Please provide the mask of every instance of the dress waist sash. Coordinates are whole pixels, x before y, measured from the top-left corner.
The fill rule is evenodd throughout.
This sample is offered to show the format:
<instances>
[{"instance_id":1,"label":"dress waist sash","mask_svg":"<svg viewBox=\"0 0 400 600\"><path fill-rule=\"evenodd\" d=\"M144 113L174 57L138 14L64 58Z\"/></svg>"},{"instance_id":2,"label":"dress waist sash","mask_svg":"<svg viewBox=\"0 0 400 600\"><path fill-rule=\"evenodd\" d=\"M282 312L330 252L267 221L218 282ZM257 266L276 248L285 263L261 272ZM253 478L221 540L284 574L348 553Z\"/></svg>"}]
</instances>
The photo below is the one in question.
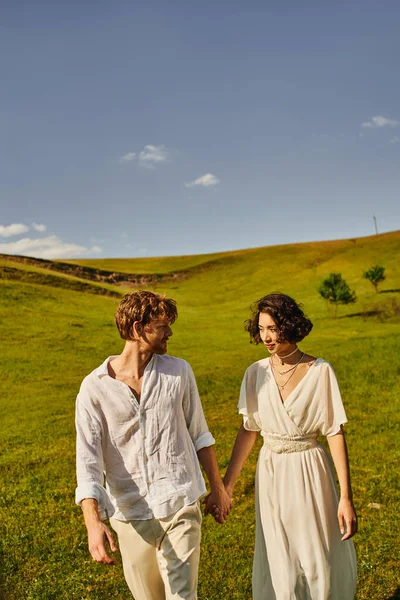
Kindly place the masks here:
<instances>
[{"instance_id":1,"label":"dress waist sash","mask_svg":"<svg viewBox=\"0 0 400 600\"><path fill-rule=\"evenodd\" d=\"M273 433L262 432L264 440L264 446L271 451L275 453L286 453L301 452L317 446L317 434L312 434L304 436L285 436Z\"/></svg>"}]
</instances>

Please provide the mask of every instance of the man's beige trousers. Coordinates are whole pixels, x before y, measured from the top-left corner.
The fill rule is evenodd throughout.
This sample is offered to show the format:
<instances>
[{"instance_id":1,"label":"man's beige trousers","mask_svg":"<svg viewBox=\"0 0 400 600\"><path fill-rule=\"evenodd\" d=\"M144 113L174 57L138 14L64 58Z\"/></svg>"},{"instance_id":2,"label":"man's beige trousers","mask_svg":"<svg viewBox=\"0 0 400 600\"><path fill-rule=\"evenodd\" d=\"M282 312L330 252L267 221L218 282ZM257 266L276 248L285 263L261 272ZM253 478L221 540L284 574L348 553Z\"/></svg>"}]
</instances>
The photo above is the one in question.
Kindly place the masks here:
<instances>
[{"instance_id":1,"label":"man's beige trousers","mask_svg":"<svg viewBox=\"0 0 400 600\"><path fill-rule=\"evenodd\" d=\"M177 513L161 519L138 520L125 522L111 518L110 523L117 534L122 558L125 578L135 600L197 600L198 569L200 554L201 524L202 516L198 502L180 509Z\"/></svg>"}]
</instances>

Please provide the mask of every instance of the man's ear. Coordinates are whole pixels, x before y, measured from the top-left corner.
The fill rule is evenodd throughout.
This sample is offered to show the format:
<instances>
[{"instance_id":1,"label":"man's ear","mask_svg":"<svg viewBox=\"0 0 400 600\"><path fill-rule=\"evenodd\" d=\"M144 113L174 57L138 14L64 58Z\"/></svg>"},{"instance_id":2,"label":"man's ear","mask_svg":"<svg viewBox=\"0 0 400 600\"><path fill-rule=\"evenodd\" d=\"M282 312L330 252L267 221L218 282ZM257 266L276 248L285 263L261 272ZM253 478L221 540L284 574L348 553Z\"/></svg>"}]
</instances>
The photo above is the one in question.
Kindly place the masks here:
<instances>
[{"instance_id":1,"label":"man's ear","mask_svg":"<svg viewBox=\"0 0 400 600\"><path fill-rule=\"evenodd\" d=\"M132 327L133 339L137 340L141 338L142 337L143 329L142 325L139 321L135 321Z\"/></svg>"}]
</instances>

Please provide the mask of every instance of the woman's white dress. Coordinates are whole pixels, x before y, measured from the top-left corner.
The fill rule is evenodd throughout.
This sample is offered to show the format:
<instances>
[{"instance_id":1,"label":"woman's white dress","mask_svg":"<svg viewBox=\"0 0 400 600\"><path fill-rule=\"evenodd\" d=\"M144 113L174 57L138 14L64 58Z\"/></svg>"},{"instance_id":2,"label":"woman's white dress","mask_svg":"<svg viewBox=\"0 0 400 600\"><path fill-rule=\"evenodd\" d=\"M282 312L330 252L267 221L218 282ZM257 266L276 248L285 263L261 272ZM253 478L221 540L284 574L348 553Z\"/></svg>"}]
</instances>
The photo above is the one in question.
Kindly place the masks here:
<instances>
[{"instance_id":1,"label":"woman's white dress","mask_svg":"<svg viewBox=\"0 0 400 600\"><path fill-rule=\"evenodd\" d=\"M245 430L260 431L265 441L258 459L256 481L256 539L253 569L253 600L353 600L356 586L356 557L352 539L342 542L337 517L338 498L332 462L328 454L316 439L319 434L327 436L336 434L347 420L335 374L329 363L319 357L283 404L270 365L270 359L266 358L251 365L247 370L243 380L238 408L243 417Z\"/></svg>"}]
</instances>

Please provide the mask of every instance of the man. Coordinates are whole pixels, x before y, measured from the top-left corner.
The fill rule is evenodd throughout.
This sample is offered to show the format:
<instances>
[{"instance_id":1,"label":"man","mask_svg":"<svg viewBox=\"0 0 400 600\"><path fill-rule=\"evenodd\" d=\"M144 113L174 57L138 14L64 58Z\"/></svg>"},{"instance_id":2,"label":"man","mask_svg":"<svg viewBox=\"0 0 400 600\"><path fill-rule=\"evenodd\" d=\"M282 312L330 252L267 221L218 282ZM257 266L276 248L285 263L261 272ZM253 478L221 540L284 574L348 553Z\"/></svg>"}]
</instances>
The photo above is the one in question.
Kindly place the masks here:
<instances>
[{"instance_id":1,"label":"man","mask_svg":"<svg viewBox=\"0 0 400 600\"><path fill-rule=\"evenodd\" d=\"M213 447L215 441L207 427L192 370L187 361L166 355L168 340L172 334L171 326L178 316L175 300L147 291L139 291L124 296L116 312L116 324L125 346L120 355L111 357L84 379L77 398L76 418L77 438L77 479L76 502L81 505L88 534L89 551L95 561L107 564L115 563L108 551L117 551L112 532L102 520L112 517L110 522L118 537L126 581L135 600L196 599L200 545L201 513L198 500L205 494L206 489L199 462L207 475L211 490L206 505L218 507L216 519L222 523L229 512L231 503L221 480Z\"/></svg>"}]
</instances>

